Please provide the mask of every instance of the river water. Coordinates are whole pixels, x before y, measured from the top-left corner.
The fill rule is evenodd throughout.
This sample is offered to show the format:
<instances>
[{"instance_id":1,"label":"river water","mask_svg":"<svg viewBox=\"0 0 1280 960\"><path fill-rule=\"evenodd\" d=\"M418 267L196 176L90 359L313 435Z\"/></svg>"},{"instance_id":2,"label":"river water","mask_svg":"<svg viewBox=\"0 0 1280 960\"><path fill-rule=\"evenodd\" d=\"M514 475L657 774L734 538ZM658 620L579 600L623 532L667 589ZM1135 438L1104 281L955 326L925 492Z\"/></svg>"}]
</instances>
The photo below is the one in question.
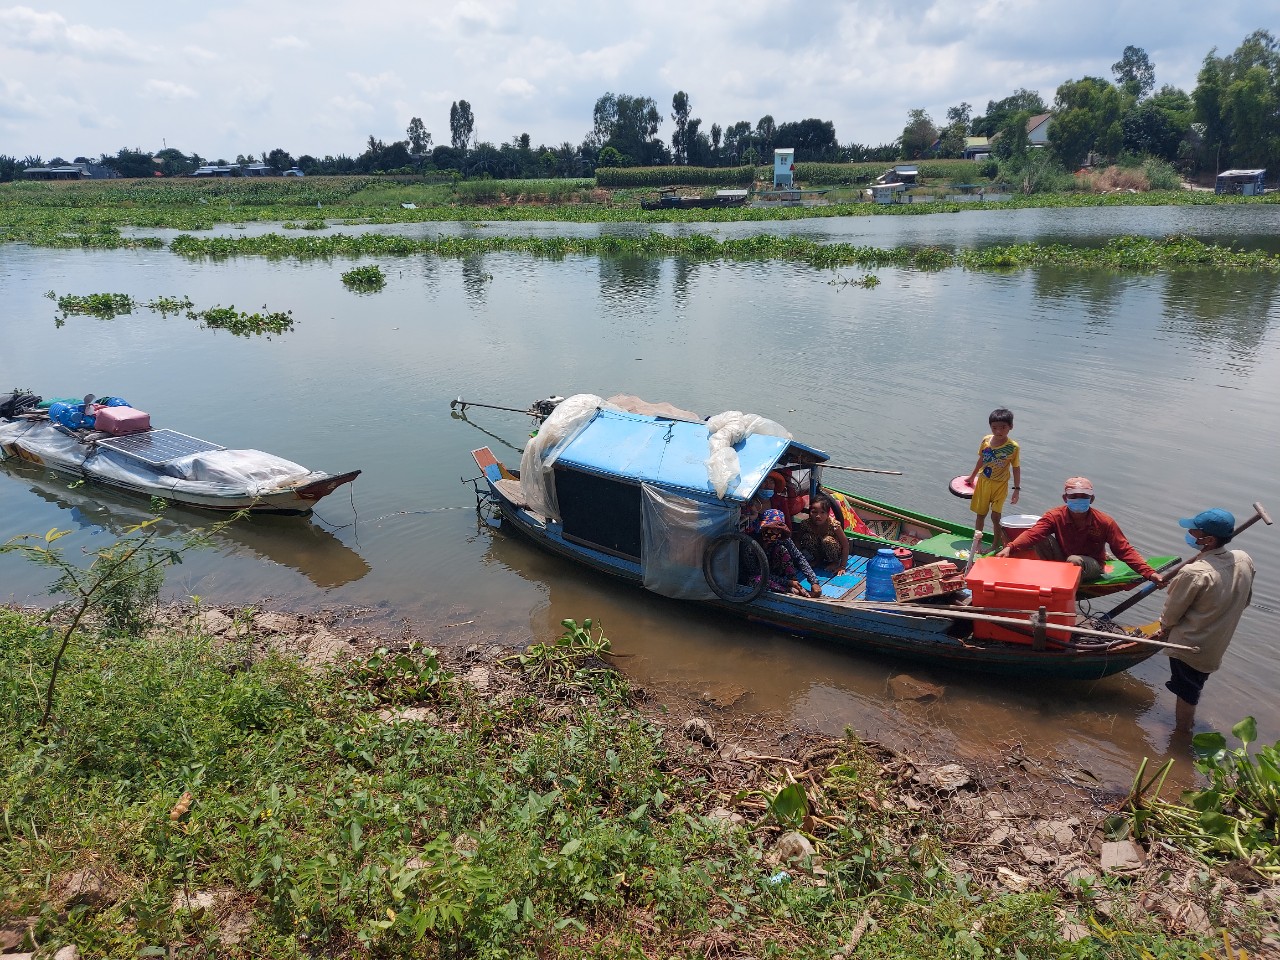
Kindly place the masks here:
<instances>
[{"instance_id":1,"label":"river water","mask_svg":"<svg viewBox=\"0 0 1280 960\"><path fill-rule=\"evenodd\" d=\"M837 734L848 725L866 736L962 753L1021 746L1067 770L1088 769L1110 787L1126 786L1137 757L1166 755L1173 710L1164 656L1098 684L1009 684L866 657L714 616L596 577L476 522L469 450L484 444L512 463L532 423L521 415L473 408L464 420L449 411L454 397L516 407L549 395L630 393L710 414L736 408L772 417L840 463L903 470L903 477L859 476L864 493L965 521L968 504L947 495L947 480L970 469L991 408L1010 406L1023 452L1022 511L1039 513L1056 503L1064 476L1085 473L1137 548L1147 553L1186 553L1176 519L1218 504L1245 518L1257 500L1279 515L1276 409L1280 398L1280 277L1206 270L1145 275L1046 269L1005 274L878 269L873 290L848 285L865 270L817 270L802 265L498 254L455 260L421 256L381 261L389 284L375 295L348 292L339 279L351 262L183 259L164 251L50 250L0 247L0 388L23 386L45 395L117 394L152 414L153 422L235 447L257 447L332 473L359 466L365 474L320 505L316 519L256 519L171 571L167 591L217 602L293 608L354 605L418 624L437 642L471 642L478 634L520 643L555 636L564 617L601 622L636 682L709 693L741 712L782 716ZM1280 250L1280 206L973 211L944 215L664 227L730 236L773 230L861 244L969 246L1023 240L1099 243L1116 234L1185 234L1251 248ZM1259 566L1254 601L1200 707L1201 726L1225 730L1246 714L1256 715L1264 741L1279 740L1280 531L1257 524L1237 542ZM93 549L145 513L141 503L75 488L28 469L0 470L0 538L69 527L68 550ZM293 311L297 328L281 337L244 339L144 310L109 320L73 316L59 328L48 292L189 296L197 305ZM539 233L650 230L649 226L537 224L375 226L416 235L470 230ZM0 556L0 600L43 602L48 572ZM893 702L885 682L902 671L946 688L943 698L926 706ZM171 510L167 520L178 530L208 519ZM1155 618L1159 600L1146 600L1133 614Z\"/></svg>"}]
</instances>

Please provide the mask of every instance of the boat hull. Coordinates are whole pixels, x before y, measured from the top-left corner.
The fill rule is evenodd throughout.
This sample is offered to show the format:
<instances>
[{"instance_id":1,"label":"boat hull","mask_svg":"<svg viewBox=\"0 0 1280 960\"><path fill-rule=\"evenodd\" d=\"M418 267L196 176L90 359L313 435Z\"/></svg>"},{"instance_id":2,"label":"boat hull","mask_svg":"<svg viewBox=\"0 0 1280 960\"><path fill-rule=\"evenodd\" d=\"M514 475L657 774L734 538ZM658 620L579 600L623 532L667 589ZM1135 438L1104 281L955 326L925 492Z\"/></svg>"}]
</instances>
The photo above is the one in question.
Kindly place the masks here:
<instances>
[{"instance_id":1,"label":"boat hull","mask_svg":"<svg viewBox=\"0 0 1280 960\"><path fill-rule=\"evenodd\" d=\"M852 608L794 596L767 592L758 599L744 604L721 600L689 601L672 600L676 603L696 603L785 632L831 642L856 651L913 661L939 668L1025 679L1096 680L1130 669L1153 655L1156 648L1133 642L1105 651L1049 649L1036 651L1029 645L975 642L955 636L957 622L943 615L907 615ZM505 527L512 528L544 550L640 587L644 580L638 563L574 544L559 536L553 523L549 527L506 498L490 484L491 493L501 509Z\"/></svg>"},{"instance_id":2,"label":"boat hull","mask_svg":"<svg viewBox=\"0 0 1280 960\"><path fill-rule=\"evenodd\" d=\"M180 478L157 473L126 478L116 473L95 470L90 460L83 454L63 457L39 453L19 437L0 443L0 460L13 459L40 467L76 481L83 481L147 499L156 498L185 507L222 513L248 512L252 514L283 515L306 515L312 512L316 503L339 487L354 480L362 472L357 470L337 475L312 472L293 482L255 493L245 489L220 491L208 489L209 485L188 483Z\"/></svg>"}]
</instances>

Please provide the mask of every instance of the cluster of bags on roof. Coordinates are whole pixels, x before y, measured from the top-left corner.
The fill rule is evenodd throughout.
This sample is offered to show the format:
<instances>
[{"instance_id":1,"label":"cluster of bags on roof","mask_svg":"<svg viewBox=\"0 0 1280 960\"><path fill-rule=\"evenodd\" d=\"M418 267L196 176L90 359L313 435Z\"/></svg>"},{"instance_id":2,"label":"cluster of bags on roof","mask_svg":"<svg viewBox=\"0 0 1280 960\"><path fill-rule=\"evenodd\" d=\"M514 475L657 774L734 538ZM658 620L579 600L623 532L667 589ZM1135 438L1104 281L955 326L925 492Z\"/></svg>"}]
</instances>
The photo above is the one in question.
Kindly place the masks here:
<instances>
[{"instance_id":1,"label":"cluster of bags on roof","mask_svg":"<svg viewBox=\"0 0 1280 960\"><path fill-rule=\"evenodd\" d=\"M115 436L119 436L150 430L149 415L132 407L127 400L117 397L104 397L95 401L90 394L83 402L72 399L57 399L48 403L48 413L50 421L71 430L96 430Z\"/></svg>"},{"instance_id":2,"label":"cluster of bags on roof","mask_svg":"<svg viewBox=\"0 0 1280 960\"><path fill-rule=\"evenodd\" d=\"M15 390L7 394L0 395L0 418L13 418L20 414L36 408L41 402L41 397L24 391Z\"/></svg>"}]
</instances>

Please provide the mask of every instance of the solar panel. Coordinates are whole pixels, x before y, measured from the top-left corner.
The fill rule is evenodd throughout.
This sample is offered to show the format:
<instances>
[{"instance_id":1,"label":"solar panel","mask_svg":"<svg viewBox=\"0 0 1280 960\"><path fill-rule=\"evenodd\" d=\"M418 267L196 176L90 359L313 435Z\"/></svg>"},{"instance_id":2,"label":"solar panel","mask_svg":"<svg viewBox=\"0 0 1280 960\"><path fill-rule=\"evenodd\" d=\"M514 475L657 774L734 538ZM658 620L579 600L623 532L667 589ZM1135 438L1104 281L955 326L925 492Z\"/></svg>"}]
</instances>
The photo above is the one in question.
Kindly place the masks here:
<instances>
[{"instance_id":1,"label":"solar panel","mask_svg":"<svg viewBox=\"0 0 1280 960\"><path fill-rule=\"evenodd\" d=\"M155 466L192 454L223 450L225 447L168 429L157 429L98 441L98 445L114 450L145 463Z\"/></svg>"}]
</instances>

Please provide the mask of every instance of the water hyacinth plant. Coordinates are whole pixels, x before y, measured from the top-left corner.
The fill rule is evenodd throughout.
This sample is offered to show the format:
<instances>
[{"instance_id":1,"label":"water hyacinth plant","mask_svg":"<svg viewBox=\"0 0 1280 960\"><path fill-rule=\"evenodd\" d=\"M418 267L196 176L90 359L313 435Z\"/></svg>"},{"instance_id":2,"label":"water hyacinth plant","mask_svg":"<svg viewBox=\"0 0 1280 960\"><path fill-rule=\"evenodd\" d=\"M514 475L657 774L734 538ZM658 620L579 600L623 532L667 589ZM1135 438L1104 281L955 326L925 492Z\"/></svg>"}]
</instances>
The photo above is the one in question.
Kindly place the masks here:
<instances>
[{"instance_id":1,"label":"water hyacinth plant","mask_svg":"<svg viewBox=\"0 0 1280 960\"><path fill-rule=\"evenodd\" d=\"M1258 740L1255 718L1247 717L1232 727L1232 734L1242 745L1229 750L1227 740L1220 732L1199 733L1191 740L1197 770L1207 778L1208 785L1202 789L1185 791L1177 803L1161 800L1158 795L1175 761L1169 759L1149 781L1144 781L1146 759L1140 766L1122 816L1112 829L1129 830L1139 839L1156 838L1169 840L1206 860L1240 859L1256 872L1273 880L1280 878L1280 744L1259 746L1251 755L1249 747Z\"/></svg>"},{"instance_id":2,"label":"water hyacinth plant","mask_svg":"<svg viewBox=\"0 0 1280 960\"><path fill-rule=\"evenodd\" d=\"M165 316L182 313L205 329L226 329L238 336L280 334L292 329L294 322L290 311L280 312L252 313L239 312L233 307L216 306L205 310L196 310L190 297L159 296L140 304L126 294L99 294L58 296L52 289L45 294L46 298L55 300L62 312L55 320L56 326L62 327L69 315L90 315L105 319L132 313L136 307L141 306Z\"/></svg>"},{"instance_id":3,"label":"water hyacinth plant","mask_svg":"<svg viewBox=\"0 0 1280 960\"><path fill-rule=\"evenodd\" d=\"M359 291L370 292L381 289L386 283L386 278L381 268L375 264L370 264L351 269L342 274L342 281L348 288Z\"/></svg>"},{"instance_id":4,"label":"water hyacinth plant","mask_svg":"<svg viewBox=\"0 0 1280 960\"><path fill-rule=\"evenodd\" d=\"M290 311L281 312L251 313L236 311L234 305L229 307L218 306L202 311L193 311L188 315L200 323L201 327L224 329L238 336L248 336L274 333L280 334L292 329L294 322Z\"/></svg>"}]
</instances>

